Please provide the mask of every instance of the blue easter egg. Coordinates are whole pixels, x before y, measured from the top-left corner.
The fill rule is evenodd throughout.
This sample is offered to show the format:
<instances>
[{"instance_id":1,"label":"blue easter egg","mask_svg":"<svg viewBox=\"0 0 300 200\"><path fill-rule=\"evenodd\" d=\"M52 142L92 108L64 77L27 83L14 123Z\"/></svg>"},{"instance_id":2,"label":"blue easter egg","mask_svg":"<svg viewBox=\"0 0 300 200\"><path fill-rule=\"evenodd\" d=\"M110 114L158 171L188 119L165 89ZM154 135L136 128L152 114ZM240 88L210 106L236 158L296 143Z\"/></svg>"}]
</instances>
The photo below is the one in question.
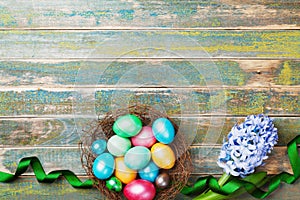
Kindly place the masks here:
<instances>
[{"instance_id":1,"label":"blue easter egg","mask_svg":"<svg viewBox=\"0 0 300 200\"><path fill-rule=\"evenodd\" d=\"M151 159L151 153L149 149L145 147L141 146L135 146L127 151L124 157L124 161L126 166L131 169L136 170L142 169L143 168L147 166Z\"/></svg>"},{"instance_id":2,"label":"blue easter egg","mask_svg":"<svg viewBox=\"0 0 300 200\"><path fill-rule=\"evenodd\" d=\"M104 153L100 155L94 160L94 161L92 169L93 171L93 173L97 178L102 180L107 179L112 175L114 171L115 165L114 157L109 153Z\"/></svg>"},{"instance_id":3,"label":"blue easter egg","mask_svg":"<svg viewBox=\"0 0 300 200\"><path fill-rule=\"evenodd\" d=\"M158 118L153 122L152 129L154 136L158 141L164 144L169 144L174 140L175 132L174 126L172 124L167 118Z\"/></svg>"},{"instance_id":4,"label":"blue easter egg","mask_svg":"<svg viewBox=\"0 0 300 200\"><path fill-rule=\"evenodd\" d=\"M91 148L92 152L99 155L103 153L104 153L104 152L106 149L107 144L105 140L101 139L97 139L99 140L96 140L92 143Z\"/></svg>"},{"instance_id":5,"label":"blue easter egg","mask_svg":"<svg viewBox=\"0 0 300 200\"><path fill-rule=\"evenodd\" d=\"M151 161L146 167L138 171L139 175L142 179L147 180L151 182L154 182L159 173L159 168L155 163Z\"/></svg>"}]
</instances>

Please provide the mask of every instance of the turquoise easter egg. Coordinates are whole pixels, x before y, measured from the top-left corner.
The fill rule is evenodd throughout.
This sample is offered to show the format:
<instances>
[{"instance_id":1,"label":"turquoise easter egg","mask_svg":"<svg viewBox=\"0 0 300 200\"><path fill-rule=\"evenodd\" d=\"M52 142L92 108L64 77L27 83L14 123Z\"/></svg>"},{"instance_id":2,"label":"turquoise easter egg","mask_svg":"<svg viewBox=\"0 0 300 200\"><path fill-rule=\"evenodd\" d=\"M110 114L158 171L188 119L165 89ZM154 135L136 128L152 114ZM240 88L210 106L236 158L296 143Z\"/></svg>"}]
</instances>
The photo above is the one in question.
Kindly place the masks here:
<instances>
[{"instance_id":1,"label":"turquoise easter egg","mask_svg":"<svg viewBox=\"0 0 300 200\"><path fill-rule=\"evenodd\" d=\"M118 135L122 137L131 137L136 135L141 131L142 127L142 122L137 116L130 114L128 114L117 118L113 125L113 131Z\"/></svg>"},{"instance_id":2,"label":"turquoise easter egg","mask_svg":"<svg viewBox=\"0 0 300 200\"><path fill-rule=\"evenodd\" d=\"M128 138L124 138L117 135L114 135L108 140L107 144L107 148L109 152L113 155L118 157L119 156L124 156L126 152L130 149L131 145L131 143L129 139Z\"/></svg>"},{"instance_id":3,"label":"turquoise easter egg","mask_svg":"<svg viewBox=\"0 0 300 200\"><path fill-rule=\"evenodd\" d=\"M104 153L100 155L94 160L94 161L92 169L93 173L97 178L102 180L107 179L113 174L115 166L114 157L109 153Z\"/></svg>"},{"instance_id":4,"label":"turquoise easter egg","mask_svg":"<svg viewBox=\"0 0 300 200\"><path fill-rule=\"evenodd\" d=\"M138 171L139 175L142 179L147 180L151 182L154 182L159 173L159 168L154 162L150 161L148 165L144 168Z\"/></svg>"},{"instance_id":5,"label":"turquoise easter egg","mask_svg":"<svg viewBox=\"0 0 300 200\"><path fill-rule=\"evenodd\" d=\"M97 140L96 140L92 143L91 148L92 152L99 155L103 153L104 153L105 149L106 151L107 144L105 140L101 139Z\"/></svg>"},{"instance_id":6,"label":"turquoise easter egg","mask_svg":"<svg viewBox=\"0 0 300 200\"><path fill-rule=\"evenodd\" d=\"M169 144L174 140L175 132L174 126L172 124L167 118L158 118L153 122L152 129L154 136L158 141L165 144Z\"/></svg>"},{"instance_id":7,"label":"turquoise easter egg","mask_svg":"<svg viewBox=\"0 0 300 200\"><path fill-rule=\"evenodd\" d=\"M151 158L151 153L149 149L145 147L141 146L135 146L127 151L124 158L125 163L127 167L131 169L138 170L143 168L147 166Z\"/></svg>"}]
</instances>

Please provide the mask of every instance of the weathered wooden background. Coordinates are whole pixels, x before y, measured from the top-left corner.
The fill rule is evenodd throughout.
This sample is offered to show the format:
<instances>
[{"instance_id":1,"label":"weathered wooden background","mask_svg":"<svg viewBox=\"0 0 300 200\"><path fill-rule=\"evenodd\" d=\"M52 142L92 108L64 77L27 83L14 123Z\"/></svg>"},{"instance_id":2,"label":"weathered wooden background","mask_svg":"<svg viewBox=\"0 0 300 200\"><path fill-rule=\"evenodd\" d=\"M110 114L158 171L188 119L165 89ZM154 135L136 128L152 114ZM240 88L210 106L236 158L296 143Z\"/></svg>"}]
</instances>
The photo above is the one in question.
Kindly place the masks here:
<instances>
[{"instance_id":1,"label":"weathered wooden background","mask_svg":"<svg viewBox=\"0 0 300 200\"><path fill-rule=\"evenodd\" d=\"M291 170L286 154L285 146L289 140L300 133L300 106L299 102L300 82L300 2L296 0L242 0L230 0L170 1L154 0L150 1L136 0L127 1L117 0L106 1L102 0L26 0L19 1L9 0L0 2L0 148L1 171L14 172L20 158L27 156L39 156L47 172L56 169L69 169L84 177L84 171L80 168L79 151L77 145L80 138L77 129L87 121L78 116L73 109L74 98L79 98L77 87L94 95L90 104L86 104L86 110L91 110L98 114L105 113L118 101L117 94L126 99L135 98L144 103L163 104L168 114L176 120L194 124L197 130L191 150L194 163L193 177L210 174L219 176L222 172L215 162L223 138L234 124L250 114L265 113L274 118L279 132L279 143L263 168L272 174ZM49 185L38 183L29 171L25 176L10 184L0 184L0 199L105 199L95 190L75 190L63 179ZM183 86L175 82L165 83L161 86L159 82L142 86L126 80L120 81L125 72L149 66L156 70L163 66L167 66L182 75L190 83ZM200 63L208 69L213 60L222 81L222 89L216 86L209 88L205 85L210 77L203 77L195 71L190 62ZM284 185L267 199L298 199L300 194L300 181L292 185ZM174 102L182 103L190 98L178 99L177 94L193 94L197 109L182 113L179 106L174 106ZM210 127L221 130L220 135L213 144L207 145L205 135ZM100 78L93 78L97 83L77 77L85 70L96 74L105 69L104 75ZM226 108L226 112L222 113L211 112L212 100L220 103L219 107ZM213 127L212 121L223 121L225 126ZM198 156L210 152L205 161ZM212 56L212 60L208 59L202 48ZM244 199L254 199L248 195L243 195ZM163 71L163 76L171 73ZM210 145L217 146L212 151Z\"/></svg>"}]
</instances>

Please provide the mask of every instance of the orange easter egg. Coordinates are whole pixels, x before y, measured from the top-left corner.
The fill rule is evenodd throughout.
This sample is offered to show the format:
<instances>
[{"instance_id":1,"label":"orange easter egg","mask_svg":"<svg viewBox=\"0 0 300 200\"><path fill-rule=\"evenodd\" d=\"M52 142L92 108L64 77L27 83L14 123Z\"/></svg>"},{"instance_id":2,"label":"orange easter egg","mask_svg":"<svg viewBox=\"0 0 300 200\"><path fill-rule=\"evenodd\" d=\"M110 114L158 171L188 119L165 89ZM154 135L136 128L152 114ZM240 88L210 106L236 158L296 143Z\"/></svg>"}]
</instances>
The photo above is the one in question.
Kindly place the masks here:
<instances>
[{"instance_id":1,"label":"orange easter egg","mask_svg":"<svg viewBox=\"0 0 300 200\"><path fill-rule=\"evenodd\" d=\"M168 145L161 143L157 143L153 145L151 149L151 154L153 162L160 168L165 169L170 169L174 166L175 162L175 155L173 151Z\"/></svg>"},{"instance_id":2,"label":"orange easter egg","mask_svg":"<svg viewBox=\"0 0 300 200\"><path fill-rule=\"evenodd\" d=\"M127 184L134 180L136 180L135 179L137 175L137 171L129 168L125 165L124 158L125 157L119 157L115 158L115 175L122 183Z\"/></svg>"}]
</instances>

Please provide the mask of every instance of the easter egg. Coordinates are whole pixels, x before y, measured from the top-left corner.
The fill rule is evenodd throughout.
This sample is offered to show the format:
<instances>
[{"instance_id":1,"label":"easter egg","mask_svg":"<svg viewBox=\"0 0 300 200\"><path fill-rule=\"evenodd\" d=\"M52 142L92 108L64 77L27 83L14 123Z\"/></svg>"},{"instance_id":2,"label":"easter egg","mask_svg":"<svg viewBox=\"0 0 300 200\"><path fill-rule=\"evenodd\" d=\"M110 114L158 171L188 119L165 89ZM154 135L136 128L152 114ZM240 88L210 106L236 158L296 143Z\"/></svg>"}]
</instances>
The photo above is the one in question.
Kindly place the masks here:
<instances>
[{"instance_id":1,"label":"easter egg","mask_svg":"<svg viewBox=\"0 0 300 200\"><path fill-rule=\"evenodd\" d=\"M104 153L100 155L94 160L94 161L92 169L94 175L99 179L103 180L108 178L113 174L115 166L114 157L109 153Z\"/></svg>"},{"instance_id":2,"label":"easter egg","mask_svg":"<svg viewBox=\"0 0 300 200\"><path fill-rule=\"evenodd\" d=\"M109 190L119 192L122 190L122 185L121 181L117 178L115 177L111 177L110 179L106 181L106 186Z\"/></svg>"},{"instance_id":3,"label":"easter egg","mask_svg":"<svg viewBox=\"0 0 300 200\"><path fill-rule=\"evenodd\" d=\"M131 141L134 146L144 146L148 148L150 148L156 141L156 139L153 134L152 129L150 126L144 126L140 132L135 136L131 138Z\"/></svg>"},{"instance_id":4,"label":"easter egg","mask_svg":"<svg viewBox=\"0 0 300 200\"><path fill-rule=\"evenodd\" d=\"M99 155L103 153L104 153L105 149L106 151L106 145L107 147L106 141L102 139L98 139L100 140L96 140L92 143L91 148L92 152Z\"/></svg>"},{"instance_id":5,"label":"easter egg","mask_svg":"<svg viewBox=\"0 0 300 200\"><path fill-rule=\"evenodd\" d=\"M131 145L131 143L129 139L128 138L124 138L117 135L113 135L108 141L107 144L107 148L110 153L115 156L124 156L125 153L130 149Z\"/></svg>"},{"instance_id":6,"label":"easter egg","mask_svg":"<svg viewBox=\"0 0 300 200\"><path fill-rule=\"evenodd\" d=\"M115 158L115 175L119 180L125 184L127 184L134 180L135 179L137 175L137 171L129 168L125 165L124 158L125 157L119 157Z\"/></svg>"},{"instance_id":7,"label":"easter egg","mask_svg":"<svg viewBox=\"0 0 300 200\"><path fill-rule=\"evenodd\" d=\"M155 184L158 188L163 189L167 187L168 187L170 180L169 175L167 173L163 173L159 175L158 175L155 180Z\"/></svg>"},{"instance_id":8,"label":"easter egg","mask_svg":"<svg viewBox=\"0 0 300 200\"><path fill-rule=\"evenodd\" d=\"M126 152L124 159L127 166L128 167L132 169L137 170L141 169L147 166L151 158L151 154L149 149L145 147L141 146L135 146L137 147L133 147Z\"/></svg>"},{"instance_id":9,"label":"easter egg","mask_svg":"<svg viewBox=\"0 0 300 200\"><path fill-rule=\"evenodd\" d=\"M161 143L157 143L153 145L151 149L151 154L153 162L160 168L166 169L170 169L174 166L175 162L175 155L173 151L168 145Z\"/></svg>"},{"instance_id":10,"label":"easter egg","mask_svg":"<svg viewBox=\"0 0 300 200\"><path fill-rule=\"evenodd\" d=\"M169 144L170 143L174 140L175 132L174 126L172 124L167 118L157 118L153 123L152 128L154 136L158 141L165 144Z\"/></svg>"},{"instance_id":11,"label":"easter egg","mask_svg":"<svg viewBox=\"0 0 300 200\"><path fill-rule=\"evenodd\" d=\"M128 114L117 118L113 125L113 131L118 135L122 137L130 137L134 136L138 134L142 128L142 123L140 119L136 116L131 114Z\"/></svg>"},{"instance_id":12,"label":"easter egg","mask_svg":"<svg viewBox=\"0 0 300 200\"><path fill-rule=\"evenodd\" d=\"M140 179L136 179L138 180L135 180L125 186L123 192L125 197L129 200L151 200L155 198L156 192L154 185L150 182L146 180Z\"/></svg>"},{"instance_id":13,"label":"easter egg","mask_svg":"<svg viewBox=\"0 0 300 200\"><path fill-rule=\"evenodd\" d=\"M138 171L139 175L142 179L150 181L150 182L154 182L159 173L159 169L155 163L151 161L150 161L148 165L144 168Z\"/></svg>"}]
</instances>

